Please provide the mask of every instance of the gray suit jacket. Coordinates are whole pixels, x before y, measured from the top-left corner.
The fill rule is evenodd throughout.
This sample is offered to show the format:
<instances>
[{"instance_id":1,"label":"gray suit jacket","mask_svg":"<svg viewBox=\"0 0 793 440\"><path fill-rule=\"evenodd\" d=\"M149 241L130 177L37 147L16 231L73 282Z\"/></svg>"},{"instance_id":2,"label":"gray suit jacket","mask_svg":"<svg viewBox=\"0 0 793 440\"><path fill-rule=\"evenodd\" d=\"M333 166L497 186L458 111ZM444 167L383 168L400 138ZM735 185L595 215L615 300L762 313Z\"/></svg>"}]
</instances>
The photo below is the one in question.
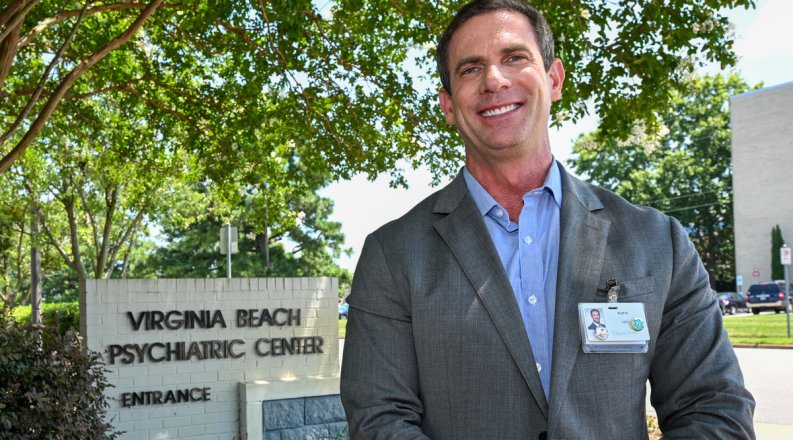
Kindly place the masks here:
<instances>
[{"instance_id":1,"label":"gray suit jacket","mask_svg":"<svg viewBox=\"0 0 793 440\"><path fill-rule=\"evenodd\" d=\"M752 420L754 401L744 386L738 363L723 329L721 313L709 291L708 276L680 223L652 209L636 207L610 192L585 183L562 171L563 200L550 403L546 400L513 292L492 241L461 175L399 219L384 225L367 238L354 276L341 377L341 395L353 439L385 438L478 439L646 439L645 384L649 377L652 389L651 400L667 438L754 438ZM620 302L643 302L651 338L647 354L582 353L577 303L606 301L596 293L612 277L621 283Z\"/></svg>"}]
</instances>

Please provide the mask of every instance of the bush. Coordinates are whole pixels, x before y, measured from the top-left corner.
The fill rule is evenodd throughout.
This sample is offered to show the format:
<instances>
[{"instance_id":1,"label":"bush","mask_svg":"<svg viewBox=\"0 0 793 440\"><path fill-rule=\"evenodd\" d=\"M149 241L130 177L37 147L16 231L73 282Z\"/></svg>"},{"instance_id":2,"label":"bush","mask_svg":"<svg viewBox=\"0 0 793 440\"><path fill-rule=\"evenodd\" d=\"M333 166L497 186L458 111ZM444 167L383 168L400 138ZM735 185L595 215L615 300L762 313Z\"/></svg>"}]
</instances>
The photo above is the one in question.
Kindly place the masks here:
<instances>
[{"instance_id":1,"label":"bush","mask_svg":"<svg viewBox=\"0 0 793 440\"><path fill-rule=\"evenodd\" d=\"M105 379L105 371L100 354L85 349L77 332L69 331L63 336L53 331L44 333L40 345L36 340L34 331L29 324L21 324L12 319L7 309L0 309L0 430L4 438L21 439L115 439L120 433L104 420L108 406L103 393L105 389L111 386Z\"/></svg>"},{"instance_id":2,"label":"bush","mask_svg":"<svg viewBox=\"0 0 793 440\"><path fill-rule=\"evenodd\" d=\"M79 330L79 302L68 302L66 303L44 303L42 309L42 320L47 331L56 331L60 335L65 335L70 329L77 333ZM13 309L12 315L17 322L28 325L31 321L31 306L19 306Z\"/></svg>"}]
</instances>

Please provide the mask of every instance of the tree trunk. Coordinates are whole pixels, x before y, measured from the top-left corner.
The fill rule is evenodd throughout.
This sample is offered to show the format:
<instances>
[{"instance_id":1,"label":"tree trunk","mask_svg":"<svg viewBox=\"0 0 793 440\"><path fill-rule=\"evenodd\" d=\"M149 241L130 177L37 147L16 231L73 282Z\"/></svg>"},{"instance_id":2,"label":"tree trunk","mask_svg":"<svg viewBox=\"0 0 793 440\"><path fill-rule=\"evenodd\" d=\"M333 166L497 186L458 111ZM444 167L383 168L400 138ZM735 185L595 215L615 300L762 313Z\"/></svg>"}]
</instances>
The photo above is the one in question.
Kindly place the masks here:
<instances>
[{"instance_id":1,"label":"tree trunk","mask_svg":"<svg viewBox=\"0 0 793 440\"><path fill-rule=\"evenodd\" d=\"M258 251L262 257L265 267L269 268L270 264L269 247L269 237L267 224L265 224L264 233L256 234L256 242Z\"/></svg>"},{"instance_id":2,"label":"tree trunk","mask_svg":"<svg viewBox=\"0 0 793 440\"><path fill-rule=\"evenodd\" d=\"M31 318L33 326L38 329L42 326L42 308L41 299L42 294L41 260L40 250L37 245L37 241L39 230L39 219L35 207L31 211L31 285L30 290ZM41 337L37 329L37 337Z\"/></svg>"}]
</instances>

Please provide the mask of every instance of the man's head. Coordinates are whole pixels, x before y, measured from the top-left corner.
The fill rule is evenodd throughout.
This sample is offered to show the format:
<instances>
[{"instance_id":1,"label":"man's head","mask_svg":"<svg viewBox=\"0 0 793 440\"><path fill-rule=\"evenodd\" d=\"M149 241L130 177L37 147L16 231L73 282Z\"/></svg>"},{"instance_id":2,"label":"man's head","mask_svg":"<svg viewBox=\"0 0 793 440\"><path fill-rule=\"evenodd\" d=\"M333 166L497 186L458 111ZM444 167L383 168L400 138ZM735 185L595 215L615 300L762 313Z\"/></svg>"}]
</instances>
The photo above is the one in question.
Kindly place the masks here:
<instances>
[{"instance_id":1,"label":"man's head","mask_svg":"<svg viewBox=\"0 0 793 440\"><path fill-rule=\"evenodd\" d=\"M540 50L545 70L549 70L554 58L554 46L553 35L549 25L542 14L533 7L526 4L519 0L473 0L461 8L449 24L441 36L437 47L436 58L437 67L443 88L451 94L451 76L449 62L449 45L454 34L465 22L474 17L482 14L501 10L517 12L527 17L533 27Z\"/></svg>"},{"instance_id":2,"label":"man's head","mask_svg":"<svg viewBox=\"0 0 793 440\"><path fill-rule=\"evenodd\" d=\"M590 313L593 321L594 323L599 324L600 322L600 316L601 318L600 311L597 309L592 309Z\"/></svg>"},{"instance_id":3,"label":"man's head","mask_svg":"<svg viewBox=\"0 0 793 440\"><path fill-rule=\"evenodd\" d=\"M560 60L553 58L552 39L547 24L539 12L515 0L479 0L464 6L442 38L439 50L443 75L447 76L439 93L440 105L448 123L456 126L466 147L466 166L476 176L482 170L493 171L501 165L530 164L549 165L551 160L550 144L548 138L548 121L552 102L561 98L564 70Z\"/></svg>"}]
</instances>

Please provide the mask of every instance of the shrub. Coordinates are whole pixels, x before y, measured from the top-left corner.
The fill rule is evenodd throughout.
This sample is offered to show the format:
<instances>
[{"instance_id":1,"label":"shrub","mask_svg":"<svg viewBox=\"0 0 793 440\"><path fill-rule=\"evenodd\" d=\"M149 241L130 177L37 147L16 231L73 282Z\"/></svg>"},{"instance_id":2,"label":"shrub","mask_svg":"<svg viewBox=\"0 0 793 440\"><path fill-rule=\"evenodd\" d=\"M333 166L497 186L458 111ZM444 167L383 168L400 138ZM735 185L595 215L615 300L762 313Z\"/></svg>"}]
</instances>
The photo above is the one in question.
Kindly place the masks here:
<instances>
[{"instance_id":1,"label":"shrub","mask_svg":"<svg viewBox=\"0 0 793 440\"><path fill-rule=\"evenodd\" d=\"M66 303L44 303L42 309L42 320L47 331L56 331L60 335L65 335L70 329L77 333L79 330L79 302L68 302ZM13 309L12 314L14 320L20 323L26 324L31 322L31 306L19 306Z\"/></svg>"},{"instance_id":2,"label":"shrub","mask_svg":"<svg viewBox=\"0 0 793 440\"><path fill-rule=\"evenodd\" d=\"M75 331L68 331L64 336L52 331L43 334L41 343L37 342L33 328L28 324L21 324L12 319L7 309L0 309L0 430L5 438L22 439L115 439L119 434L105 419L107 404L103 393L110 385L105 378L105 370L99 354L85 349L81 339Z\"/></svg>"}]
</instances>

